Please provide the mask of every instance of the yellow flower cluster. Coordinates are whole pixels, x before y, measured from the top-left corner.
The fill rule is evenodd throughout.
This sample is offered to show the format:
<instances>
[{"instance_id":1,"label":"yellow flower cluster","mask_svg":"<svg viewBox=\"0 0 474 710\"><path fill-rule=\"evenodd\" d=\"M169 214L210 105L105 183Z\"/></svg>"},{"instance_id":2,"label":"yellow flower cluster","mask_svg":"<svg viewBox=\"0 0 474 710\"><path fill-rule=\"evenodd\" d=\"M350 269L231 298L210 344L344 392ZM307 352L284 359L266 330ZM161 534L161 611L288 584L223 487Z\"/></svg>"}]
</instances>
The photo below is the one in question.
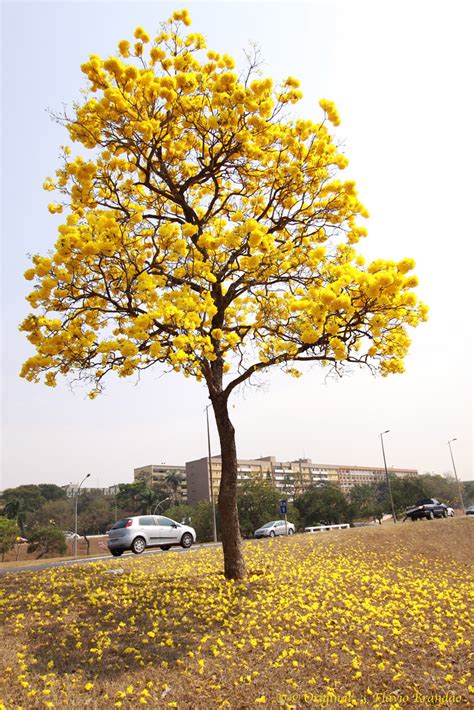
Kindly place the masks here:
<instances>
[{"instance_id":1,"label":"yellow flower cluster","mask_svg":"<svg viewBox=\"0 0 474 710\"><path fill-rule=\"evenodd\" d=\"M321 99L319 103L321 107L326 113L330 122L335 126L338 126L340 123L340 118L336 108L334 102L330 101L326 99Z\"/></svg>"},{"instance_id":2,"label":"yellow flower cluster","mask_svg":"<svg viewBox=\"0 0 474 710\"><path fill-rule=\"evenodd\" d=\"M3 707L73 707L94 704L101 708L136 707L138 703L158 707L251 707L253 702L290 708L295 694L346 698L342 705L387 708L381 694L415 697L450 694L466 703L470 687L471 591L464 564L420 554L430 537L439 541L446 531L461 537L468 534L469 520L439 522L437 529L419 526L418 549L413 528L345 531L321 538L309 535L244 545L249 577L240 583L225 580L219 572L222 563L220 550L208 549L100 563L3 576L0 601L8 647L3 648Z\"/></svg>"},{"instance_id":3,"label":"yellow flower cluster","mask_svg":"<svg viewBox=\"0 0 474 710\"><path fill-rule=\"evenodd\" d=\"M158 361L200 381L212 361L221 360L224 371L234 374L278 363L297 375L290 361L317 358L339 367L347 360L373 364L383 374L400 371L410 342L405 329L426 319L426 309L411 292L417 281L406 273L414 267L408 259L398 263L379 260L365 267L353 247L368 233L357 221L369 215L359 200L354 181L338 178L348 161L336 148L325 125L302 120L278 120L283 104L300 100L299 81L289 76L279 90L270 78L256 77L242 84L231 57L210 50L203 55L204 39L195 33L182 36L179 29L190 24L187 10L179 10L152 41L141 26L134 31L135 50L127 39L119 42L119 55L103 59L94 54L81 66L91 89L67 126L72 140L93 151L87 159L64 148L64 164L44 183L45 190L59 190L62 204L50 203L52 214L67 210L51 257L35 256L24 277L35 285L27 300L40 315L30 314L21 326L38 352L23 365L22 376L36 382L44 373L46 383L54 387L57 375L86 371L97 380L93 392L98 393L103 376L112 370L125 377ZM333 103L322 99L321 105L334 125L340 121ZM55 324L52 328L49 315L53 311Z\"/></svg>"}]
</instances>

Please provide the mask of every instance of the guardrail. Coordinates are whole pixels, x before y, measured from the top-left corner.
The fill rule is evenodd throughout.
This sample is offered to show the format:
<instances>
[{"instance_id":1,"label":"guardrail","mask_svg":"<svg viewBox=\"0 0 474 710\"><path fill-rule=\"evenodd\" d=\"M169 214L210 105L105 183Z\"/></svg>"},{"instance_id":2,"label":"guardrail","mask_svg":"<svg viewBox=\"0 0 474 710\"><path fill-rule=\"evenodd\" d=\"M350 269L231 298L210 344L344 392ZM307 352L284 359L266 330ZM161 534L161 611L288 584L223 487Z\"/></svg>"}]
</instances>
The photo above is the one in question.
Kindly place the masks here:
<instances>
[{"instance_id":1,"label":"guardrail","mask_svg":"<svg viewBox=\"0 0 474 710\"><path fill-rule=\"evenodd\" d=\"M333 529L349 529L351 525L347 524L335 524L333 525L323 525L317 526L305 527L305 532L315 533L318 532L324 532L329 531Z\"/></svg>"}]
</instances>

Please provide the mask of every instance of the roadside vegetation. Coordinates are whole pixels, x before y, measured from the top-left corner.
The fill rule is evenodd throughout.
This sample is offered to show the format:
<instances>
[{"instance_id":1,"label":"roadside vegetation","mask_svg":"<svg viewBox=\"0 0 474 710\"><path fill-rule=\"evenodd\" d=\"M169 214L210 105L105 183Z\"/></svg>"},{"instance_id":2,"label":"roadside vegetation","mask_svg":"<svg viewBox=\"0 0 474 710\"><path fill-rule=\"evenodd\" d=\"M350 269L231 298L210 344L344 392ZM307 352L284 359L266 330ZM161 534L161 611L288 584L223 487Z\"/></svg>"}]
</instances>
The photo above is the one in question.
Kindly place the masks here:
<instances>
[{"instance_id":1,"label":"roadside vegetation","mask_svg":"<svg viewBox=\"0 0 474 710\"><path fill-rule=\"evenodd\" d=\"M467 705L472 686L469 662L472 633L472 588L469 572L474 524L468 517L412 525L384 526L250 542L243 546L248 575L244 581L227 581L222 574L222 553L219 548L195 549L181 553L167 553L3 576L1 598L4 647L0 669L2 708L135 708L140 705L178 709L270 707L304 707L304 697L313 699L312 706L368 706L372 708L401 708L410 703L399 699L429 698L445 696L456 699L456 707Z\"/></svg>"},{"instance_id":2,"label":"roadside vegetation","mask_svg":"<svg viewBox=\"0 0 474 710\"><path fill-rule=\"evenodd\" d=\"M254 531L264 523L279 517L279 501L281 497L293 500L288 506L288 519L300 529L311 525L380 521L385 513L391 512L387 484L355 486L346 497L337 486L325 484L302 492L294 479L287 477L284 491L279 491L269 484L261 481L246 481L239 486L237 500L240 529L243 538L251 538ZM65 490L53 484L25 485L5 490L0 497L0 552L3 560L24 559L34 554L39 558L71 554L71 544L62 544L60 531L74 531L75 498L67 498ZM204 500L192 507L177 500L175 481L170 478L163 487L149 487L143 482L119 484L116 495L106 495L100 492L81 492L78 498L78 532L81 537L78 546L79 554L96 554L100 552L89 536L102 535L120 518L136 514L163 513L175 520L191 525L196 529L198 542L204 542L213 540L212 505ZM419 498L433 497L454 508L459 508L459 494L455 479L437 475L424 475L406 479L392 478L391 484L396 512L399 516ZM463 482L463 497L466 505L474 503L474 483ZM220 540L220 515L217 509L217 532ZM18 545L22 538L30 542Z\"/></svg>"}]
</instances>

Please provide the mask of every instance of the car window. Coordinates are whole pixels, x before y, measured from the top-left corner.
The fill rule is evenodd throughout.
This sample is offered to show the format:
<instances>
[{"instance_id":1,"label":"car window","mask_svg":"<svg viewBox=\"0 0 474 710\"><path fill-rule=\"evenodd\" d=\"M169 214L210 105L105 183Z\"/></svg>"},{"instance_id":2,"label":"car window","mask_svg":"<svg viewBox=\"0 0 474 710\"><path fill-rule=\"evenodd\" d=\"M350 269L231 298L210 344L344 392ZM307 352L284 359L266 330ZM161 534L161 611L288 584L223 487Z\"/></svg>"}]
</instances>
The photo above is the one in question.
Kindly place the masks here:
<instances>
[{"instance_id":1,"label":"car window","mask_svg":"<svg viewBox=\"0 0 474 710\"><path fill-rule=\"evenodd\" d=\"M274 526L275 525L275 521L271 521L273 522L270 522L262 526L262 530L264 528L269 528Z\"/></svg>"},{"instance_id":2,"label":"car window","mask_svg":"<svg viewBox=\"0 0 474 710\"><path fill-rule=\"evenodd\" d=\"M113 525L111 529L113 530L116 529L125 528L130 518L125 518L127 519L122 519L118 521Z\"/></svg>"},{"instance_id":3,"label":"car window","mask_svg":"<svg viewBox=\"0 0 474 710\"><path fill-rule=\"evenodd\" d=\"M156 524L162 526L172 527L176 525L176 522L173 520L163 516L158 516L156 519Z\"/></svg>"},{"instance_id":4,"label":"car window","mask_svg":"<svg viewBox=\"0 0 474 710\"><path fill-rule=\"evenodd\" d=\"M155 518L152 516L142 516L144 517L140 517L138 522L140 526L153 526L157 523L155 523Z\"/></svg>"}]
</instances>

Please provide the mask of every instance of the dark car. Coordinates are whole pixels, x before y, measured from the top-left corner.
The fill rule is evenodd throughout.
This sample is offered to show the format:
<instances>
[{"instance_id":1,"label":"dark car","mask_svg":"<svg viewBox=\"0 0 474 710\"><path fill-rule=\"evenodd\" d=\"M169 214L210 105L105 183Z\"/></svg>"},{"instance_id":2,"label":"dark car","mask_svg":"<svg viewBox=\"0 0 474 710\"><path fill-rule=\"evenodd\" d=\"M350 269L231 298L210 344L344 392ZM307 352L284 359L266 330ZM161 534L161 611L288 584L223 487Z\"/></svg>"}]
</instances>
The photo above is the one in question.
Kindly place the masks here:
<instances>
[{"instance_id":1,"label":"dark car","mask_svg":"<svg viewBox=\"0 0 474 710\"><path fill-rule=\"evenodd\" d=\"M465 514L468 515L474 515L474 505L471 505L466 509Z\"/></svg>"},{"instance_id":2,"label":"dark car","mask_svg":"<svg viewBox=\"0 0 474 710\"><path fill-rule=\"evenodd\" d=\"M404 521L408 518L413 521L425 518L429 520L438 517L448 517L448 509L446 505L433 498L425 498L417 501L415 505L410 507L405 510L405 516Z\"/></svg>"}]
</instances>

